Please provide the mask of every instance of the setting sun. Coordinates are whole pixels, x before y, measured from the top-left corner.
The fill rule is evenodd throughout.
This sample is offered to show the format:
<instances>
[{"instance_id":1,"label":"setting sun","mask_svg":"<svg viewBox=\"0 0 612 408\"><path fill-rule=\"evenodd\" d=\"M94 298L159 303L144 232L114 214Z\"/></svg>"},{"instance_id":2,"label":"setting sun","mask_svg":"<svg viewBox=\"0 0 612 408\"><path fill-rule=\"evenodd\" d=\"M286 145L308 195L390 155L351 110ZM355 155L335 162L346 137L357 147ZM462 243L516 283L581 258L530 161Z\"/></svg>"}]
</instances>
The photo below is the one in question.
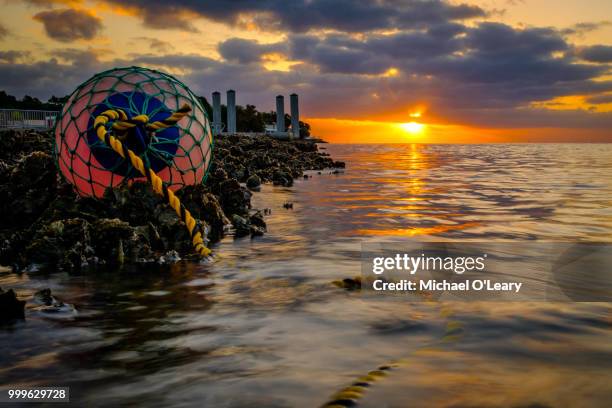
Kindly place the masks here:
<instances>
[{"instance_id":1,"label":"setting sun","mask_svg":"<svg viewBox=\"0 0 612 408\"><path fill-rule=\"evenodd\" d=\"M399 125L402 129L408 133L413 134L417 134L422 133L425 127L425 125L417 122L412 122L406 123L402 123Z\"/></svg>"}]
</instances>

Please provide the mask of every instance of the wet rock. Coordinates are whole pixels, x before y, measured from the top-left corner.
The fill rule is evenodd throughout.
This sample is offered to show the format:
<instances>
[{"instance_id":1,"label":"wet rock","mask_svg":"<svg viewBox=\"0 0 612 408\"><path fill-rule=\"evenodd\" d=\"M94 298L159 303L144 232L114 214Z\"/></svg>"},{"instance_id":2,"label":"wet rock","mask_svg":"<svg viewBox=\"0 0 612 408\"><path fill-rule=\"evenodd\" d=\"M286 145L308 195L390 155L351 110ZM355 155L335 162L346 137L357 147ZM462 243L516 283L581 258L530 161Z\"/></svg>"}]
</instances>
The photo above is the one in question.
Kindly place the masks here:
<instances>
[{"instance_id":1,"label":"wet rock","mask_svg":"<svg viewBox=\"0 0 612 408\"><path fill-rule=\"evenodd\" d=\"M36 311L40 311L44 313L53 313L72 314L76 312L75 306L65 303L53 296L51 290L47 288L36 292L33 297L33 303L39 305L35 309Z\"/></svg>"},{"instance_id":2,"label":"wet rock","mask_svg":"<svg viewBox=\"0 0 612 408\"><path fill-rule=\"evenodd\" d=\"M361 277L358 276L354 278L346 278L342 280L338 280L331 282L335 285L341 288L342 288L346 289L350 291L355 290L360 290L362 286L362 282Z\"/></svg>"},{"instance_id":3,"label":"wet rock","mask_svg":"<svg viewBox=\"0 0 612 408\"><path fill-rule=\"evenodd\" d=\"M234 228L236 237L240 237L248 235L251 233L251 226L249 222L244 218L236 214L232 215L232 224Z\"/></svg>"},{"instance_id":4,"label":"wet rock","mask_svg":"<svg viewBox=\"0 0 612 408\"><path fill-rule=\"evenodd\" d=\"M267 227L264 219L264 215L261 211L257 211L251 215L250 218L250 223L255 226L261 228L265 232Z\"/></svg>"},{"instance_id":5,"label":"wet rock","mask_svg":"<svg viewBox=\"0 0 612 408\"><path fill-rule=\"evenodd\" d=\"M190 211L195 218L204 221L208 226L208 238L213 242L217 241L222 238L228 225L230 225L230 222L222 208L217 196L207 191L206 187L202 185L188 186L181 190L178 194L185 207Z\"/></svg>"},{"instance_id":6,"label":"wet rock","mask_svg":"<svg viewBox=\"0 0 612 408\"><path fill-rule=\"evenodd\" d=\"M78 270L87 265L93 260L94 251L91 245L90 233L91 229L91 225L86 221L80 218L73 218L69 219L55 221L46 225L37 232L27 246L25 250L28 263L36 263L57 266L67 270Z\"/></svg>"},{"instance_id":7,"label":"wet rock","mask_svg":"<svg viewBox=\"0 0 612 408\"><path fill-rule=\"evenodd\" d=\"M346 165L345 162L339 161L334 161L332 165L332 167L337 168L345 168Z\"/></svg>"},{"instance_id":8,"label":"wet rock","mask_svg":"<svg viewBox=\"0 0 612 408\"><path fill-rule=\"evenodd\" d=\"M174 250L170 250L172 251L169 251L158 259L158 263L161 264L172 264L181 261L181 258L178 252Z\"/></svg>"},{"instance_id":9,"label":"wet rock","mask_svg":"<svg viewBox=\"0 0 612 408\"><path fill-rule=\"evenodd\" d=\"M15 320L24 319L25 317L24 313L25 301L18 300L15 293L12 289L5 291L0 288L0 324L7 323Z\"/></svg>"},{"instance_id":10,"label":"wet rock","mask_svg":"<svg viewBox=\"0 0 612 408\"><path fill-rule=\"evenodd\" d=\"M251 207L250 199L252 195L246 188L242 187L236 179L230 179L221 183L220 203L225 213L229 215L246 215Z\"/></svg>"},{"instance_id":11,"label":"wet rock","mask_svg":"<svg viewBox=\"0 0 612 408\"><path fill-rule=\"evenodd\" d=\"M293 203L291 202L285 202L283 205L284 208L287 209L293 209Z\"/></svg>"},{"instance_id":12,"label":"wet rock","mask_svg":"<svg viewBox=\"0 0 612 408\"><path fill-rule=\"evenodd\" d=\"M260 177L256 174L253 174L247 179L246 184L248 188L254 191L258 191L259 190L261 185L261 181Z\"/></svg>"},{"instance_id":13,"label":"wet rock","mask_svg":"<svg viewBox=\"0 0 612 408\"><path fill-rule=\"evenodd\" d=\"M272 180L274 185L280 185L284 186L289 187L293 185L293 178L291 174L283 170L277 170L273 173Z\"/></svg>"}]
</instances>

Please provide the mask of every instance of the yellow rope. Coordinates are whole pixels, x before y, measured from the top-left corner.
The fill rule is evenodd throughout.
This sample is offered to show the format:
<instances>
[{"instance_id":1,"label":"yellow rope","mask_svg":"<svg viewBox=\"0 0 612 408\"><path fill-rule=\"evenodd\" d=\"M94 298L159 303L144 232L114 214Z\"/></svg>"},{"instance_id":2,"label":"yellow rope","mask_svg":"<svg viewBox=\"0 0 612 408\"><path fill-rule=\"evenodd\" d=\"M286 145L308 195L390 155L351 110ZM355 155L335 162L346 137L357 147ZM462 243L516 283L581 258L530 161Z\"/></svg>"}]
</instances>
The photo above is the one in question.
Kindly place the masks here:
<instances>
[{"instance_id":1,"label":"yellow rope","mask_svg":"<svg viewBox=\"0 0 612 408\"><path fill-rule=\"evenodd\" d=\"M328 401L321 406L321 408L344 408L357 406L360 399L364 397L369 388L376 382L387 376L391 370L401 367L409 363L409 358L403 358L392 362L378 366L375 370L369 372L364 376L358 378L348 386L333 394ZM444 343L456 341L461 338L463 329L461 322L447 320L445 334L439 342ZM441 308L440 315L447 319L454 314L449 308ZM422 348L421 351L426 351L436 346L435 342Z\"/></svg>"},{"instance_id":2,"label":"yellow rope","mask_svg":"<svg viewBox=\"0 0 612 408\"><path fill-rule=\"evenodd\" d=\"M195 220L191 214L157 174L137 155L123 144L119 139L110 134L106 128L106 124L110 121L114 121L111 129L124 132L140 124L145 125L146 129L153 131L170 127L174 125L192 110L189 106L185 104L165 120L148 123L148 115L139 115L129 119L123 110L107 110L96 117L94 121L94 128L99 139L110 147L123 158L129 160L133 167L149 180L155 192L159 195L164 196L179 217L186 225L191 237L194 248L201 256L207 256L212 253L204 244L202 235Z\"/></svg>"}]
</instances>

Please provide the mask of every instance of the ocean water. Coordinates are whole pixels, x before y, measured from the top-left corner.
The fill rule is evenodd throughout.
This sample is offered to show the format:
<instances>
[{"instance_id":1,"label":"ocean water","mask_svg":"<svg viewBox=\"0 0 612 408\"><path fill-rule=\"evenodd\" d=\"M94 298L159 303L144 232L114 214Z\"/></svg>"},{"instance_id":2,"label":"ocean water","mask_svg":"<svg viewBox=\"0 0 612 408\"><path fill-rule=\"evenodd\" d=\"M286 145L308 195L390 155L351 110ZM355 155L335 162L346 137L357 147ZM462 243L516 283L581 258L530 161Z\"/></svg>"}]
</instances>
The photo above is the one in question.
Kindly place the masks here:
<instances>
[{"instance_id":1,"label":"ocean water","mask_svg":"<svg viewBox=\"0 0 612 408\"><path fill-rule=\"evenodd\" d=\"M272 209L266 236L253 239L225 239L214 247L217 259L211 264L179 263L170 267L151 266L93 273L0 273L0 287L13 288L23 297L48 286L57 297L76 306L77 314L47 314L29 309L26 321L0 330L0 385L71 386L71 400L81 406L314 407L325 403L336 392L382 364L398 362L386 377L375 382L357 402L364 407L490 406L495 407L607 407L612 390L612 308L610 303L496 302L409 302L336 288L331 281L359 275L361 243L404 240L559 241L612 242L612 145L596 144L435 145L409 145L323 145L335 159L347 161L347 169L337 175L325 170L288 188L267 185L252 198L255 207ZM284 202L293 202L293 210L283 209Z\"/></svg>"}]
</instances>

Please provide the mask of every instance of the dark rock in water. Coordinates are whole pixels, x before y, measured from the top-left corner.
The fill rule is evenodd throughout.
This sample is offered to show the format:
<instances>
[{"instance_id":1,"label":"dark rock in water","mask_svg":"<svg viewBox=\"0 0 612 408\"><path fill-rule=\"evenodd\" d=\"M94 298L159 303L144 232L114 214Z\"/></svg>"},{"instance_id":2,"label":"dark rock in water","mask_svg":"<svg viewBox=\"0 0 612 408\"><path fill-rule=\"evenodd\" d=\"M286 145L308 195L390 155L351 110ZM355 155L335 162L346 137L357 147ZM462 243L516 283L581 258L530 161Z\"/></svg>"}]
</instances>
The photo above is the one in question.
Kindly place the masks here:
<instances>
[{"instance_id":1,"label":"dark rock in water","mask_svg":"<svg viewBox=\"0 0 612 408\"><path fill-rule=\"evenodd\" d=\"M16 320L25 318L24 312L25 302L17 299L15 292L11 289L4 291L0 287L0 324L10 322Z\"/></svg>"},{"instance_id":2,"label":"dark rock in water","mask_svg":"<svg viewBox=\"0 0 612 408\"><path fill-rule=\"evenodd\" d=\"M234 227L235 231L235 236L238 237L249 235L251 231L251 226L249 222L244 218L236 214L232 215L232 223Z\"/></svg>"},{"instance_id":3,"label":"dark rock in water","mask_svg":"<svg viewBox=\"0 0 612 408\"><path fill-rule=\"evenodd\" d=\"M264 219L264 215L259 211L254 212L250 217L250 223L253 225L262 229L265 231L267 227Z\"/></svg>"},{"instance_id":4,"label":"dark rock in water","mask_svg":"<svg viewBox=\"0 0 612 408\"><path fill-rule=\"evenodd\" d=\"M256 174L253 174L247 179L246 184L249 189L254 190L259 190L259 189L261 185L261 181L260 177Z\"/></svg>"},{"instance_id":5,"label":"dark rock in water","mask_svg":"<svg viewBox=\"0 0 612 408\"><path fill-rule=\"evenodd\" d=\"M339 161L334 161L332 165L332 167L337 168L345 168L346 165L345 162Z\"/></svg>"},{"instance_id":6,"label":"dark rock in water","mask_svg":"<svg viewBox=\"0 0 612 408\"><path fill-rule=\"evenodd\" d=\"M279 185L285 186L289 187L293 185L293 178L291 174L283 170L278 170L273 173L272 180L274 185Z\"/></svg>"},{"instance_id":7,"label":"dark rock in water","mask_svg":"<svg viewBox=\"0 0 612 408\"><path fill-rule=\"evenodd\" d=\"M73 305L67 304L58 299L53 296L51 290L47 288L36 292L33 297L33 302L39 306L34 309L37 311L48 313L63 313L72 314L76 312L76 310Z\"/></svg>"},{"instance_id":8,"label":"dark rock in water","mask_svg":"<svg viewBox=\"0 0 612 408\"><path fill-rule=\"evenodd\" d=\"M287 202L283 204L283 207L286 209L293 209L293 203L289 202Z\"/></svg>"},{"instance_id":9,"label":"dark rock in water","mask_svg":"<svg viewBox=\"0 0 612 408\"><path fill-rule=\"evenodd\" d=\"M362 286L362 282L361 277L358 276L354 278L346 278L342 280L338 280L331 282L335 285L342 288L346 289L350 291L355 290L360 290Z\"/></svg>"}]
</instances>

